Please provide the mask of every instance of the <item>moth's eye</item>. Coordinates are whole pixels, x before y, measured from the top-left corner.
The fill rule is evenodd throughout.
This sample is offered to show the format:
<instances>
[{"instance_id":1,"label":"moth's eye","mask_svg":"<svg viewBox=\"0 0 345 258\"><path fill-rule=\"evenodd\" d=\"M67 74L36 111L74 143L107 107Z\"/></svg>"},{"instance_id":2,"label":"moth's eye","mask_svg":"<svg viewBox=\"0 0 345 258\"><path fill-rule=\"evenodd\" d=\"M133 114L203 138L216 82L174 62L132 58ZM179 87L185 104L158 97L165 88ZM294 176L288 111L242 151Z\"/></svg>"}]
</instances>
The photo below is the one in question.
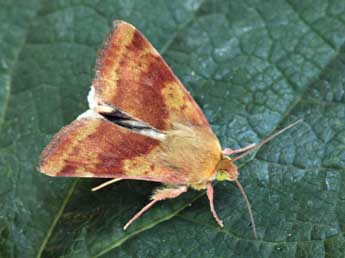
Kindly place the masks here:
<instances>
[{"instance_id":1,"label":"moth's eye","mask_svg":"<svg viewBox=\"0 0 345 258\"><path fill-rule=\"evenodd\" d=\"M218 181L222 181L229 180L229 176L227 172L225 171L218 171L216 175L216 180Z\"/></svg>"}]
</instances>

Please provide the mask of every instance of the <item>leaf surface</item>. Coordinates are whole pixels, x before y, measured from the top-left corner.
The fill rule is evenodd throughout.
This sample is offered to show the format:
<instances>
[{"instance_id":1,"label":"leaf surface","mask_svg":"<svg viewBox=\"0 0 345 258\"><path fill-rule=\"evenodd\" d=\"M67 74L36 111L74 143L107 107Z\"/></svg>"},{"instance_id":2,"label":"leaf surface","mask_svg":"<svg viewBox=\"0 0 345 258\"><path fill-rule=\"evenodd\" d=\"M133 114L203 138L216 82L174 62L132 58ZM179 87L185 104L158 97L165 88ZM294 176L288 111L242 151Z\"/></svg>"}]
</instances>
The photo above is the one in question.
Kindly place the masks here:
<instances>
[{"instance_id":1,"label":"leaf surface","mask_svg":"<svg viewBox=\"0 0 345 258\"><path fill-rule=\"evenodd\" d=\"M208 0L174 1L47 1L30 0L0 3L0 146L0 258L21 257L232 257L294 257L343 258L345 251L345 60L345 6L342 0L324 1L273 0L241 1ZM192 191L177 199L160 203L124 232L121 228L135 212L147 203L149 195L158 184L148 182L122 181L98 192L90 192L91 188L103 181L94 179L51 178L36 172L40 152L58 130L87 108L86 96L93 77L96 54L114 19L124 19L139 28L162 54L205 112L223 147L237 148L259 141L276 130L300 118L304 119L303 123L280 136L240 164L240 179L251 201L259 237L254 241L243 199L234 185L223 183L215 185L215 206L225 225L224 229L219 228L213 220L205 193Z\"/></svg>"}]
</instances>

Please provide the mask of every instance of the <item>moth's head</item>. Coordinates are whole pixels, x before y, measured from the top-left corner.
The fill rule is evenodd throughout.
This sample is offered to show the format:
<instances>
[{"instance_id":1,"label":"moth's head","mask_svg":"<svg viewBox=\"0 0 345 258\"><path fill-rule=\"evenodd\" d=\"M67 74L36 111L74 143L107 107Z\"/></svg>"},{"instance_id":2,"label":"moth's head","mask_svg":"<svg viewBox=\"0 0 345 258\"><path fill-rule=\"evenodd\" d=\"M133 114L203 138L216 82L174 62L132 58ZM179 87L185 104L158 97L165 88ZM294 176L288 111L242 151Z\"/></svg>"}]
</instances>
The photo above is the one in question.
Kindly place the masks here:
<instances>
[{"instance_id":1,"label":"moth's head","mask_svg":"<svg viewBox=\"0 0 345 258\"><path fill-rule=\"evenodd\" d=\"M231 181L235 181L238 179L239 173L237 167L233 162L230 157L224 156L223 157L219 163L218 164L216 170L216 175L215 179L218 181L226 181L224 180Z\"/></svg>"}]
</instances>

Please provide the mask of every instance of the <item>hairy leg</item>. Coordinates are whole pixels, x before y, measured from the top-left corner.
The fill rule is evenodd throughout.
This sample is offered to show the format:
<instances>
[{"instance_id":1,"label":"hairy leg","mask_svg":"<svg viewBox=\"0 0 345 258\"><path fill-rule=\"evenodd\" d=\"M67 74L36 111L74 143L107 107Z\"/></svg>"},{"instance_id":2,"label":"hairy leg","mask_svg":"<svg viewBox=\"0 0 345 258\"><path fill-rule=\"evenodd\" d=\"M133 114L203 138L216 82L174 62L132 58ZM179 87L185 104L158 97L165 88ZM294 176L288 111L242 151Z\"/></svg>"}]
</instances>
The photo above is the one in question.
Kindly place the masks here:
<instances>
[{"instance_id":1,"label":"hairy leg","mask_svg":"<svg viewBox=\"0 0 345 258\"><path fill-rule=\"evenodd\" d=\"M229 148L226 148L221 152L225 155L230 155L239 153L247 151L256 147L256 144L254 143L252 144L251 144L245 147L238 149L233 150Z\"/></svg>"},{"instance_id":2,"label":"hairy leg","mask_svg":"<svg viewBox=\"0 0 345 258\"><path fill-rule=\"evenodd\" d=\"M210 206L211 211L214 218L220 227L224 227L222 220L220 220L215 210L214 205L213 199L214 193L213 187L210 181L207 185L207 195L209 200Z\"/></svg>"},{"instance_id":3,"label":"hairy leg","mask_svg":"<svg viewBox=\"0 0 345 258\"><path fill-rule=\"evenodd\" d=\"M151 202L150 202L145 206L129 220L123 228L125 231L129 226L129 225L135 221L137 219L145 212L150 209L153 205L159 201L167 199L172 199L177 197L181 194L187 191L187 186L181 186L174 188L168 187L170 188L165 188L159 189L155 191L151 198Z\"/></svg>"},{"instance_id":4,"label":"hairy leg","mask_svg":"<svg viewBox=\"0 0 345 258\"><path fill-rule=\"evenodd\" d=\"M96 191L107 186L111 184L119 181L123 179L121 178L114 178L116 179L112 179L105 182L91 189L92 191Z\"/></svg>"},{"instance_id":5,"label":"hairy leg","mask_svg":"<svg viewBox=\"0 0 345 258\"><path fill-rule=\"evenodd\" d=\"M287 130L293 127L302 122L303 122L303 119L299 119L293 123L274 133L263 140L260 143L256 144L251 144L243 148L233 150L229 148L224 149L222 152L225 155L229 155L241 153L243 153L233 159L233 161L240 159L256 149L257 149L260 147L273 139Z\"/></svg>"}]
</instances>

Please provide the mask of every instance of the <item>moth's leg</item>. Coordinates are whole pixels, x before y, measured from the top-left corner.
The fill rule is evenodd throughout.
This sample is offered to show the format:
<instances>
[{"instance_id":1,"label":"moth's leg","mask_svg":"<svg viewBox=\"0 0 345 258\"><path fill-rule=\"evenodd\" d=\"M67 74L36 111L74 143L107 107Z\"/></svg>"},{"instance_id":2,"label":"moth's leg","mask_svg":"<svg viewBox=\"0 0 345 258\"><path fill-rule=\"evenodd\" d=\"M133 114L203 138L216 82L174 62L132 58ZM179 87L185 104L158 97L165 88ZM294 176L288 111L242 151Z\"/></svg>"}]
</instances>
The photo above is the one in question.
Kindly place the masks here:
<instances>
[{"instance_id":1,"label":"moth's leg","mask_svg":"<svg viewBox=\"0 0 345 258\"><path fill-rule=\"evenodd\" d=\"M207 195L209 200L211 212L212 212L214 218L220 227L224 227L222 220L220 220L215 210L214 205L213 196L214 198L214 192L213 187L211 183L212 182L208 182L207 187Z\"/></svg>"},{"instance_id":2,"label":"moth's leg","mask_svg":"<svg viewBox=\"0 0 345 258\"><path fill-rule=\"evenodd\" d=\"M109 180L91 189L92 191L96 191L107 186L111 184L119 181L123 179L121 178L116 178Z\"/></svg>"},{"instance_id":3,"label":"moth's leg","mask_svg":"<svg viewBox=\"0 0 345 258\"><path fill-rule=\"evenodd\" d=\"M146 211L159 201L167 199L172 199L177 197L181 194L187 191L187 186L178 186L180 187L172 188L165 188L159 189L155 191L151 198L151 202L150 202L145 206L129 220L123 228L125 231L129 226L129 225L135 221L137 219Z\"/></svg>"},{"instance_id":4,"label":"moth's leg","mask_svg":"<svg viewBox=\"0 0 345 258\"><path fill-rule=\"evenodd\" d=\"M226 148L221 152L225 155L230 155L243 152L247 151L256 147L256 144L254 143L252 144L251 144L245 147L239 149L233 150L229 148Z\"/></svg>"}]
</instances>

